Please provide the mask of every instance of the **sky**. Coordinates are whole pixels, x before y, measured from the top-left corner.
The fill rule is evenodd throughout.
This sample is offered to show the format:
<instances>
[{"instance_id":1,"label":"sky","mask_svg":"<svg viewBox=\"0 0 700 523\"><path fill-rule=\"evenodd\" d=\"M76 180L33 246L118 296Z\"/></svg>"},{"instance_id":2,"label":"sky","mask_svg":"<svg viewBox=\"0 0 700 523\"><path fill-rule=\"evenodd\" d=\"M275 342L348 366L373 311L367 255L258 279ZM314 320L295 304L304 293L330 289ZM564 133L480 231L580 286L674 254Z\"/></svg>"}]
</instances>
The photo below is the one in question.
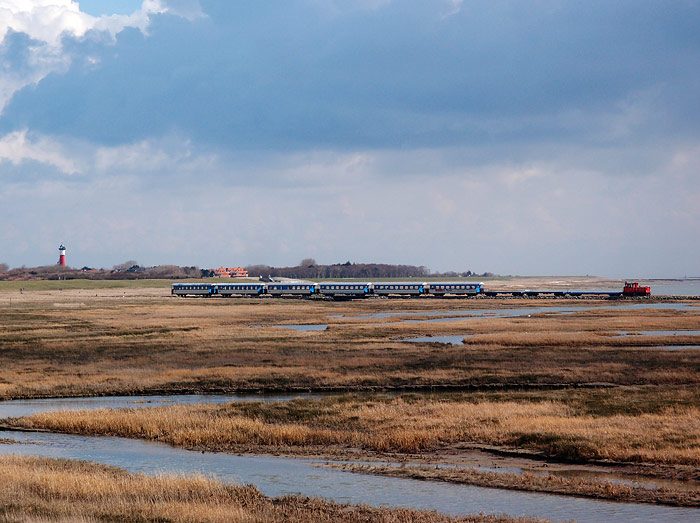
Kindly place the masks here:
<instances>
[{"instance_id":1,"label":"sky","mask_svg":"<svg viewBox=\"0 0 700 523\"><path fill-rule=\"evenodd\" d=\"M623 277L700 277L700 1L415 0L0 0L0 261L13 267L54 264L60 243L66 244L68 265L109 267L130 259L145 265L169 264L208 267L266 264L285 267L311 257L319 263L374 262L422 265L436 271L471 271L524 275L593 275Z\"/></svg>"}]
</instances>

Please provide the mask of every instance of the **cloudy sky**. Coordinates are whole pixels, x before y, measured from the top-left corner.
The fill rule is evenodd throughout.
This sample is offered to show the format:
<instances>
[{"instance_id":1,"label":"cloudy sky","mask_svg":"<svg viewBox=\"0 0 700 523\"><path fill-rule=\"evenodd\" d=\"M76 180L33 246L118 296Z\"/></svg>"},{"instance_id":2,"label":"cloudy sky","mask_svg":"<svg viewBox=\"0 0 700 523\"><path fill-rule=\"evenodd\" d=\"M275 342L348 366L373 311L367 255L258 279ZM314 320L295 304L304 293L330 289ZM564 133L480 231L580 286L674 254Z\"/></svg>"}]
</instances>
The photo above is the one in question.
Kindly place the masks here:
<instances>
[{"instance_id":1,"label":"cloudy sky","mask_svg":"<svg viewBox=\"0 0 700 523\"><path fill-rule=\"evenodd\" d=\"M131 258L145 265L168 263L206 267L260 263L290 266L309 256L321 263L352 261L421 264L435 270L490 271L505 274L590 274L624 277L700 276L700 1L451 0L0 0L0 261L13 266L55 264L61 241L67 245L69 265L110 266Z\"/></svg>"}]
</instances>

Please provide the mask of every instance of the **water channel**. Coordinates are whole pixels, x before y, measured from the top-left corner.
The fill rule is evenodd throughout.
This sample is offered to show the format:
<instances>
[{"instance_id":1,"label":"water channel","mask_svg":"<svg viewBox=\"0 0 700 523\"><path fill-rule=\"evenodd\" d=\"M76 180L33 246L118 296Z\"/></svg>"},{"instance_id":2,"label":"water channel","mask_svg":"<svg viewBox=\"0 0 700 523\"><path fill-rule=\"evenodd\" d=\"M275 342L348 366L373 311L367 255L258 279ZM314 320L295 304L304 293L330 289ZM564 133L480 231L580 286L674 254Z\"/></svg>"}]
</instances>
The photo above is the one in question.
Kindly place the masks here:
<instances>
[{"instance_id":1,"label":"water channel","mask_svg":"<svg viewBox=\"0 0 700 523\"><path fill-rule=\"evenodd\" d=\"M357 319L385 319L421 316L428 319L400 319L401 323L445 322L471 318L503 318L529 316L536 314L570 314L595 310L613 309L618 310L640 310L645 309L668 310L700 310L700 308L688 303L634 303L636 304L584 306L548 306L495 309L497 308L436 311L426 310L420 311L384 312L360 316L331 315L327 317L352 320Z\"/></svg>"},{"instance_id":2,"label":"water channel","mask_svg":"<svg viewBox=\"0 0 700 523\"><path fill-rule=\"evenodd\" d=\"M16 443L0 444L0 454L12 454L87 460L120 467L129 471L149 474L168 473L202 473L227 482L253 484L267 496L277 496L297 493L347 503L435 510L452 515L479 513L545 517L556 521L574 519L581 521L699 521L700 509L671 507L643 504L610 502L564 496L520 492L435 482L357 474L313 466L320 461L262 456L245 456L184 450L163 444L113 437L90 437L48 433L19 432L11 431L3 435ZM310 396L304 395L266 396L170 396L0 401L0 418L68 408L135 408L178 403L223 403L229 401L281 401Z\"/></svg>"}]
</instances>

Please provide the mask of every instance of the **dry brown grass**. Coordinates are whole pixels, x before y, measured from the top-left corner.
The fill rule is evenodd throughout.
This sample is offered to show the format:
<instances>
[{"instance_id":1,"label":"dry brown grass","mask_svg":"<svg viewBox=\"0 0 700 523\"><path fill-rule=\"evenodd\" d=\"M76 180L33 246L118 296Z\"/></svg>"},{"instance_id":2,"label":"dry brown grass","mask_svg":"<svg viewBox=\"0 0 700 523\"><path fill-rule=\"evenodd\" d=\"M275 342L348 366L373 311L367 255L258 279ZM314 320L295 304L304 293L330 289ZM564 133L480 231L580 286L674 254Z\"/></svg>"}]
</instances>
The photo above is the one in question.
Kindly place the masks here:
<instances>
[{"instance_id":1,"label":"dry brown grass","mask_svg":"<svg viewBox=\"0 0 700 523\"><path fill-rule=\"evenodd\" d=\"M438 310L603 304L614 308L614 302L567 300L374 300L344 303L293 300L183 299L162 297L163 289L106 290L93 291L47 291L24 293L12 306L0 299L0 354L3 358L0 397L64 396L137 393L373 389L528 387L598 383L629 384L700 383L700 350L668 351L633 348L651 341L641 337L615 338L608 334L621 330L658 329L700 329L700 308L687 311L628 311L609 309L553 317L546 314L523 318L470 318L441 323L401 323L402 316L387 318L329 318L334 314L357 316L386 311L408 312ZM435 344L408 344L397 341L408 336L471 334L466 347L448 347ZM327 332L299 332L274 327L284 323L329 323ZM655 344L694 343L698 337L666 337L650 340Z\"/></svg>"},{"instance_id":2,"label":"dry brown grass","mask_svg":"<svg viewBox=\"0 0 700 523\"><path fill-rule=\"evenodd\" d=\"M551 401L502 401L400 397L379 399L339 398L316 400L298 400L286 403L236 403L225 405L173 406L148 409L108 410L46 413L11 421L13 426L82 434L106 434L155 440L189 448L230 451L318 452L318 447L360 448L370 452L407 454L434 451L456 443L469 443L528 449L554 458L583 461L598 460L700 466L700 410L696 406L668 407L657 412L602 415L585 414L573 406Z\"/></svg>"},{"instance_id":3,"label":"dry brown grass","mask_svg":"<svg viewBox=\"0 0 700 523\"><path fill-rule=\"evenodd\" d=\"M392 523L415 521L429 523L455 521L488 522L509 521L505 518L475 516L462 518L452 518L432 512L424 512L401 509L387 509L337 504L298 496L270 499L251 486L230 486L202 477L166 476L154 477L132 474L114 468L82 462L28 457L2 456L0 460L0 521L34 522L39 521L109 521L132 522L157 521L188 522L288 522L337 522L374 521Z\"/></svg>"}]
</instances>

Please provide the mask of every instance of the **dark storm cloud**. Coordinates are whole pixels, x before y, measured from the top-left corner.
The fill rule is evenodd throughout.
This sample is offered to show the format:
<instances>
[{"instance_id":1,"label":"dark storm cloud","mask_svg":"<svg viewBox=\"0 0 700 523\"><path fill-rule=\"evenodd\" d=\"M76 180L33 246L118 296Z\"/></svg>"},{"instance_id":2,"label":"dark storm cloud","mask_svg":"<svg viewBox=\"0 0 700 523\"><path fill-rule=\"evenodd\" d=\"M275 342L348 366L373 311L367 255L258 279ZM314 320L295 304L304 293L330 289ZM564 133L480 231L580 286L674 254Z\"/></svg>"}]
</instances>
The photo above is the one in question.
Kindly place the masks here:
<instances>
[{"instance_id":1,"label":"dark storm cloud","mask_svg":"<svg viewBox=\"0 0 700 523\"><path fill-rule=\"evenodd\" d=\"M618 142L650 140L676 132L697 136L700 112L696 95L700 80L700 10L697 2L465 2L459 11L449 17L448 2L433 1L380 3L372 9L335 9L330 2L299 1L275 2L200 2L206 17L191 21L168 15L154 16L147 36L133 28L121 32L114 46L96 45L90 37L67 47L72 56L98 59L93 68L76 59L68 74L56 73L17 94L0 119L0 132L24 128L109 144L127 143L175 131L200 142L236 149L376 148L523 142L610 141L607 125L620 116L621 107L642 98L642 116L611 138Z\"/></svg>"}]
</instances>

